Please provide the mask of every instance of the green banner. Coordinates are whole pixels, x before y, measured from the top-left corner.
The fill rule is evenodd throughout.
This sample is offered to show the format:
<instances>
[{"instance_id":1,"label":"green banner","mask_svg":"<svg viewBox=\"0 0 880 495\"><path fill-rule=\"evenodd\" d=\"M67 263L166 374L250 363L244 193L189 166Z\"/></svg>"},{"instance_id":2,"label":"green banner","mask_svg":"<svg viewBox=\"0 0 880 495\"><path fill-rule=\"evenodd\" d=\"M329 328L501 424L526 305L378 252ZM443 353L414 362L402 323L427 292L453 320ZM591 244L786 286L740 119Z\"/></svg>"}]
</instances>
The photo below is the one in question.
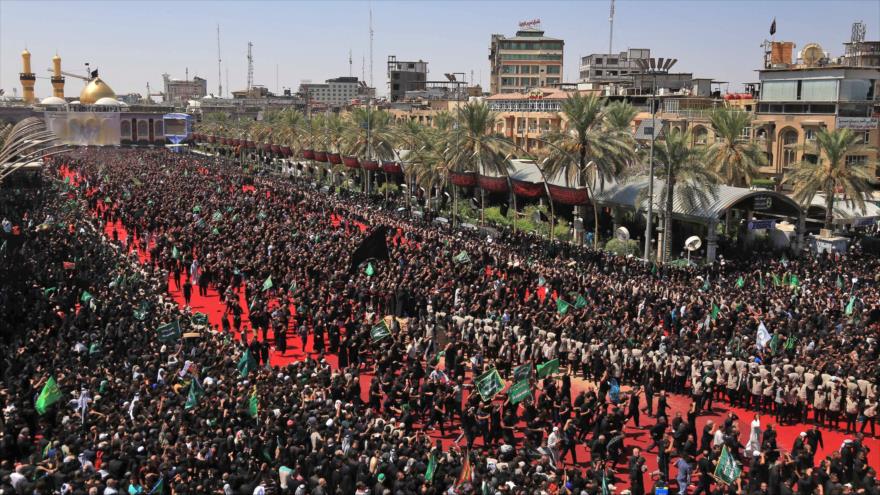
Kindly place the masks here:
<instances>
[{"instance_id":1,"label":"green banner","mask_svg":"<svg viewBox=\"0 0 880 495\"><path fill-rule=\"evenodd\" d=\"M531 393L530 384L528 380L520 381L511 386L507 392L509 399L512 404L517 404L530 397L531 397Z\"/></svg>"},{"instance_id":2,"label":"green banner","mask_svg":"<svg viewBox=\"0 0 880 495\"><path fill-rule=\"evenodd\" d=\"M387 325L384 320L372 328L370 332L371 339L374 343L388 337L391 335L390 331Z\"/></svg>"},{"instance_id":3,"label":"green banner","mask_svg":"<svg viewBox=\"0 0 880 495\"><path fill-rule=\"evenodd\" d=\"M518 382L525 380L529 380L531 378L532 366L531 362L526 363L513 369L513 381Z\"/></svg>"},{"instance_id":4,"label":"green banner","mask_svg":"<svg viewBox=\"0 0 880 495\"><path fill-rule=\"evenodd\" d=\"M470 258L467 252L462 250L459 254L454 257L453 256L453 261L457 263L468 263L470 262Z\"/></svg>"},{"instance_id":5,"label":"green banner","mask_svg":"<svg viewBox=\"0 0 880 495\"><path fill-rule=\"evenodd\" d=\"M55 381L54 377L50 377L47 382L46 382L35 403L35 408L40 415L44 414L50 406L62 398L62 392Z\"/></svg>"},{"instance_id":6,"label":"green banner","mask_svg":"<svg viewBox=\"0 0 880 495\"><path fill-rule=\"evenodd\" d=\"M487 401L492 399L496 395L504 389L505 384L496 368L493 368L478 377L474 382L483 401Z\"/></svg>"},{"instance_id":7,"label":"green banner","mask_svg":"<svg viewBox=\"0 0 880 495\"><path fill-rule=\"evenodd\" d=\"M208 317L205 313L197 312L192 316L191 321L193 325L197 325L202 326L208 325L209 321Z\"/></svg>"},{"instance_id":8,"label":"green banner","mask_svg":"<svg viewBox=\"0 0 880 495\"><path fill-rule=\"evenodd\" d=\"M237 365L237 368L242 378L246 378L250 371L256 369L258 365L256 361L252 355L249 349L245 349L245 350L240 360Z\"/></svg>"},{"instance_id":9,"label":"green banner","mask_svg":"<svg viewBox=\"0 0 880 495\"><path fill-rule=\"evenodd\" d=\"M537 366L537 377L540 379L553 374L559 372L560 364L558 358L544 363Z\"/></svg>"},{"instance_id":10,"label":"green banner","mask_svg":"<svg viewBox=\"0 0 880 495\"><path fill-rule=\"evenodd\" d=\"M178 340L181 334L180 321L176 319L174 322L170 322L157 328L158 340L161 342L173 342Z\"/></svg>"},{"instance_id":11,"label":"green banner","mask_svg":"<svg viewBox=\"0 0 880 495\"><path fill-rule=\"evenodd\" d=\"M742 469L740 466L729 452L726 446L724 446L721 453L713 476L720 482L729 485L733 484L740 476Z\"/></svg>"}]
</instances>

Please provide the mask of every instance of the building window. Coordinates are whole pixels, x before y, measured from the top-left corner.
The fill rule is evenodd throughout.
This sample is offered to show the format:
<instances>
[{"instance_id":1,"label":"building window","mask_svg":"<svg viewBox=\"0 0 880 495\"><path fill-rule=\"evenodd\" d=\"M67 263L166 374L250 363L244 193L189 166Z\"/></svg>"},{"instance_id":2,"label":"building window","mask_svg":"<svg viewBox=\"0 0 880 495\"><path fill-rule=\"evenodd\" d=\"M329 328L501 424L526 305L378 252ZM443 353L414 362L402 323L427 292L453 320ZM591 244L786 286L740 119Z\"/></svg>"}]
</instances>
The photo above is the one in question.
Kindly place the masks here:
<instances>
[{"instance_id":1,"label":"building window","mask_svg":"<svg viewBox=\"0 0 880 495\"><path fill-rule=\"evenodd\" d=\"M595 70L594 72L594 76L601 76L603 75L603 71L601 70Z\"/></svg>"},{"instance_id":2,"label":"building window","mask_svg":"<svg viewBox=\"0 0 880 495\"><path fill-rule=\"evenodd\" d=\"M693 139L695 146L703 146L707 145L708 141L708 131L703 127L699 127L694 130Z\"/></svg>"},{"instance_id":3,"label":"building window","mask_svg":"<svg viewBox=\"0 0 880 495\"><path fill-rule=\"evenodd\" d=\"M864 155L849 155L845 157L845 165L848 166L859 165L863 165L867 163L868 157Z\"/></svg>"},{"instance_id":4,"label":"building window","mask_svg":"<svg viewBox=\"0 0 880 495\"><path fill-rule=\"evenodd\" d=\"M805 140L808 141L815 141L816 139L816 130L811 128L805 130Z\"/></svg>"},{"instance_id":5,"label":"building window","mask_svg":"<svg viewBox=\"0 0 880 495\"><path fill-rule=\"evenodd\" d=\"M617 65L618 63L618 59L616 58L609 58L607 62L607 65Z\"/></svg>"},{"instance_id":6,"label":"building window","mask_svg":"<svg viewBox=\"0 0 880 495\"><path fill-rule=\"evenodd\" d=\"M787 130L782 135L782 148L781 152L782 156L782 168L788 168L794 165L797 160L797 146L798 136L796 131L792 130Z\"/></svg>"},{"instance_id":7,"label":"building window","mask_svg":"<svg viewBox=\"0 0 880 495\"><path fill-rule=\"evenodd\" d=\"M547 66L546 72L549 74L560 74L561 72L561 67L559 66Z\"/></svg>"},{"instance_id":8,"label":"building window","mask_svg":"<svg viewBox=\"0 0 880 495\"><path fill-rule=\"evenodd\" d=\"M603 63L603 58L596 58L595 60L595 64L599 65Z\"/></svg>"}]
</instances>

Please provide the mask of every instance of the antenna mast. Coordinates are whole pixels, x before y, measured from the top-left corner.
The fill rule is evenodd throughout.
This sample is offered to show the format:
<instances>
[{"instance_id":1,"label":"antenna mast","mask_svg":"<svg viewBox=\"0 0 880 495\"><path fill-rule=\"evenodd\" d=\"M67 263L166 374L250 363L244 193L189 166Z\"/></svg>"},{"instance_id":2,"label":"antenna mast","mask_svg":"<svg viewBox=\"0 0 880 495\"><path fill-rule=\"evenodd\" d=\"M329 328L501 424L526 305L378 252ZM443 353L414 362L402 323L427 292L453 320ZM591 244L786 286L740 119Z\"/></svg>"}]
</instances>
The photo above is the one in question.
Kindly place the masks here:
<instances>
[{"instance_id":1,"label":"antenna mast","mask_svg":"<svg viewBox=\"0 0 880 495\"><path fill-rule=\"evenodd\" d=\"M609 27L609 45L608 54L611 55L612 53L613 29L613 25L615 10L615 0L610 0L610 4Z\"/></svg>"},{"instance_id":2,"label":"antenna mast","mask_svg":"<svg viewBox=\"0 0 880 495\"><path fill-rule=\"evenodd\" d=\"M352 57L352 52L350 48L349 53L349 60L348 58L349 64L349 77L352 77L352 62L353 64Z\"/></svg>"},{"instance_id":3,"label":"antenna mast","mask_svg":"<svg viewBox=\"0 0 880 495\"><path fill-rule=\"evenodd\" d=\"M370 72L369 84L372 89L374 87L373 82L373 44L374 34L372 20L372 5L370 2L369 13L369 22L370 52L370 66L369 64Z\"/></svg>"},{"instance_id":4,"label":"antenna mast","mask_svg":"<svg viewBox=\"0 0 880 495\"><path fill-rule=\"evenodd\" d=\"M220 33L219 22L217 25L217 51L218 57L217 61L218 65L218 98L222 98L223 94L223 88L221 70L221 66L222 58L221 60L220 37Z\"/></svg>"},{"instance_id":5,"label":"antenna mast","mask_svg":"<svg viewBox=\"0 0 880 495\"><path fill-rule=\"evenodd\" d=\"M246 89L249 93L252 88L253 84L253 60L252 51L253 43L248 41L248 49L247 58L248 62L247 85Z\"/></svg>"}]
</instances>

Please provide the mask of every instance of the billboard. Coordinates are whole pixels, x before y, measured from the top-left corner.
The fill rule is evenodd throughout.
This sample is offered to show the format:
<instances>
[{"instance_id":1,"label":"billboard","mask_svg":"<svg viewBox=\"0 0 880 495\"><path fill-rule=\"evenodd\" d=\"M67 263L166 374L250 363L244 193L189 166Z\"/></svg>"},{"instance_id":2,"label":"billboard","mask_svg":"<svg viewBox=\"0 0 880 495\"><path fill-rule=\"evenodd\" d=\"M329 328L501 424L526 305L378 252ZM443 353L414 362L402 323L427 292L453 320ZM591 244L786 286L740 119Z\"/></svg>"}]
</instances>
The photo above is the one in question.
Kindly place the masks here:
<instances>
[{"instance_id":1,"label":"billboard","mask_svg":"<svg viewBox=\"0 0 880 495\"><path fill-rule=\"evenodd\" d=\"M163 115L164 129L164 135L172 144L178 144L188 139L191 133L192 119L191 115L180 113L172 113Z\"/></svg>"},{"instance_id":2,"label":"billboard","mask_svg":"<svg viewBox=\"0 0 880 495\"><path fill-rule=\"evenodd\" d=\"M85 146L118 146L120 142L120 114L116 112L45 112L45 120L47 128L56 134L62 144Z\"/></svg>"}]
</instances>

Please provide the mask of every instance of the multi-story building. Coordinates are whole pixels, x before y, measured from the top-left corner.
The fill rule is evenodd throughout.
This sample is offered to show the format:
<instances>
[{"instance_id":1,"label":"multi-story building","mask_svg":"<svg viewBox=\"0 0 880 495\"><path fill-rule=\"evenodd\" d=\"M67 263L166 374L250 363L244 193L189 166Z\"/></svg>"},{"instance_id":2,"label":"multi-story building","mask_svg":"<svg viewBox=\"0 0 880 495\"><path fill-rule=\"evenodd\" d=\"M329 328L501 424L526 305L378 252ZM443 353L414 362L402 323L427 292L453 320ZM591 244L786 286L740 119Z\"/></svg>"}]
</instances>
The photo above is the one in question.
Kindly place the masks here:
<instances>
[{"instance_id":1,"label":"multi-story building","mask_svg":"<svg viewBox=\"0 0 880 495\"><path fill-rule=\"evenodd\" d=\"M813 43L805 47L797 64L785 59L758 71L760 81L753 132L754 137L765 144L769 165L761 172L779 179L800 161L815 161L819 158L812 149L818 130L846 128L858 133L865 144L876 148L880 143L880 67L854 65L861 59L844 57L832 59L825 54ZM865 162L877 159L877 151L845 157L848 162ZM880 178L880 169L874 173Z\"/></svg>"},{"instance_id":2,"label":"multi-story building","mask_svg":"<svg viewBox=\"0 0 880 495\"><path fill-rule=\"evenodd\" d=\"M650 49L633 48L617 54L591 54L581 58L579 80L582 89L598 89L609 84L618 84L632 81L632 74L641 73L637 60L645 60L650 59Z\"/></svg>"},{"instance_id":3,"label":"multi-story building","mask_svg":"<svg viewBox=\"0 0 880 495\"><path fill-rule=\"evenodd\" d=\"M405 95L408 91L425 91L428 71L427 66L427 62L421 60L417 61L399 61L395 55L389 55L387 62L387 74L389 82L389 99L392 101L398 101L404 99Z\"/></svg>"},{"instance_id":4,"label":"multi-story building","mask_svg":"<svg viewBox=\"0 0 880 495\"><path fill-rule=\"evenodd\" d=\"M164 90L163 94L165 102L185 102L189 100L197 100L207 95L207 80L203 78L196 76L191 79L187 78L183 80L173 79L167 74L163 74Z\"/></svg>"},{"instance_id":5,"label":"multi-story building","mask_svg":"<svg viewBox=\"0 0 880 495\"><path fill-rule=\"evenodd\" d=\"M315 102L332 107L338 107L350 105L356 100L374 97L373 89L367 86L365 82L359 81L357 77L337 77L339 78L329 79L324 83L302 83L299 89L299 93L310 102Z\"/></svg>"},{"instance_id":6,"label":"multi-story building","mask_svg":"<svg viewBox=\"0 0 880 495\"><path fill-rule=\"evenodd\" d=\"M526 151L539 149L547 145L543 140L544 136L553 131L564 130L566 122L561 111L562 102L572 93L555 88L540 88L521 93L503 93L490 96L485 99L489 107L496 115L495 132L504 136Z\"/></svg>"},{"instance_id":7,"label":"multi-story building","mask_svg":"<svg viewBox=\"0 0 880 495\"><path fill-rule=\"evenodd\" d=\"M531 88L550 87L562 84L564 43L562 39L547 37L544 31L538 28L535 23L521 23L521 29L512 37L507 37L501 34L493 34L491 38L489 57L491 70L490 94L507 93L522 93Z\"/></svg>"}]
</instances>

